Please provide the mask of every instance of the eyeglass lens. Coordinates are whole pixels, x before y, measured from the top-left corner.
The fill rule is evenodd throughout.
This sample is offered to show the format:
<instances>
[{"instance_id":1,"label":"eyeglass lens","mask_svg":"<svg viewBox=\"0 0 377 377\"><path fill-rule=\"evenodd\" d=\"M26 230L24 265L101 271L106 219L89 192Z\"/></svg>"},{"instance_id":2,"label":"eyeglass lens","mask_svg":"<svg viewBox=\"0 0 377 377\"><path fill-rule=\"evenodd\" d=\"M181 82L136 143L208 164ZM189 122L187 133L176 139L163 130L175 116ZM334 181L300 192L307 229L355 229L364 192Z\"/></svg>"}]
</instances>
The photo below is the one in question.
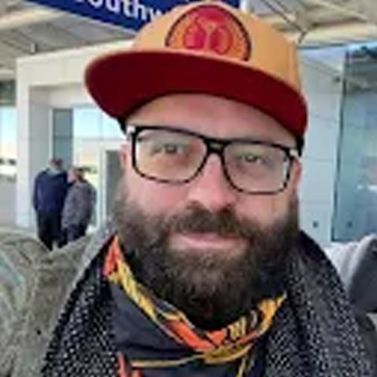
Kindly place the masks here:
<instances>
[{"instance_id":1,"label":"eyeglass lens","mask_svg":"<svg viewBox=\"0 0 377 377\"><path fill-rule=\"evenodd\" d=\"M136 168L143 175L156 180L175 183L186 182L194 178L202 168L209 153L209 148L205 138L188 133L162 129L145 129L137 133L136 143L134 151ZM221 158L226 176L234 187L244 191L253 192L271 192L281 190L284 186L289 172L290 160L287 151L283 148L259 142L243 141L237 141L225 142Z\"/></svg>"}]
</instances>

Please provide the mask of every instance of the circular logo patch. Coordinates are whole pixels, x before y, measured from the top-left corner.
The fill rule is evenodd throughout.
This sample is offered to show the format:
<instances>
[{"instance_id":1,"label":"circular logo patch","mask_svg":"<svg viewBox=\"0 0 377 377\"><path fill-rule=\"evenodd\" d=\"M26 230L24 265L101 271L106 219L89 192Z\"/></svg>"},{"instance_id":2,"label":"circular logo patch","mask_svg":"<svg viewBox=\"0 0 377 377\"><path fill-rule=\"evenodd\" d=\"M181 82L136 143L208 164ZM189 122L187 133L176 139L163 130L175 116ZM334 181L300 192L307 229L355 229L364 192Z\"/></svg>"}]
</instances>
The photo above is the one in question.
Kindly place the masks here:
<instances>
[{"instance_id":1,"label":"circular logo patch","mask_svg":"<svg viewBox=\"0 0 377 377\"><path fill-rule=\"evenodd\" d=\"M173 48L181 49L196 50L214 54L238 59L239 60L249 60L251 51L251 42L248 34L244 27L236 17L228 11L216 5L203 5L192 9L175 22L167 36L166 42L166 46Z\"/></svg>"}]
</instances>

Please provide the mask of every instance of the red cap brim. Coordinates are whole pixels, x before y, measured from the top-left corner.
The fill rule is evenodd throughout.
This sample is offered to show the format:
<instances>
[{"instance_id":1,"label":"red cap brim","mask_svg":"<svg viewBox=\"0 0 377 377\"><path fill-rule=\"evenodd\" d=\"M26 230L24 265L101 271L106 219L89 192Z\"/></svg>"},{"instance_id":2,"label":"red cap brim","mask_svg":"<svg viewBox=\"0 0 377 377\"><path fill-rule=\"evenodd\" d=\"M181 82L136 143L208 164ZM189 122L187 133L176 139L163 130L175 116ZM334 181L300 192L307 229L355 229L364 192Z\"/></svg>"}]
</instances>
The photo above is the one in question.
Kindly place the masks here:
<instances>
[{"instance_id":1,"label":"red cap brim","mask_svg":"<svg viewBox=\"0 0 377 377\"><path fill-rule=\"evenodd\" d=\"M150 100L164 95L176 93L203 93L235 100L252 106L270 115L296 136L302 137L306 128L307 118L307 109L305 101L300 93L282 81L263 72L238 63L225 62L219 59L192 54L187 54L178 52L144 51L128 51L105 56L94 61L87 69L85 80L89 92L100 107L109 115L116 118L125 118L133 111Z\"/></svg>"}]
</instances>

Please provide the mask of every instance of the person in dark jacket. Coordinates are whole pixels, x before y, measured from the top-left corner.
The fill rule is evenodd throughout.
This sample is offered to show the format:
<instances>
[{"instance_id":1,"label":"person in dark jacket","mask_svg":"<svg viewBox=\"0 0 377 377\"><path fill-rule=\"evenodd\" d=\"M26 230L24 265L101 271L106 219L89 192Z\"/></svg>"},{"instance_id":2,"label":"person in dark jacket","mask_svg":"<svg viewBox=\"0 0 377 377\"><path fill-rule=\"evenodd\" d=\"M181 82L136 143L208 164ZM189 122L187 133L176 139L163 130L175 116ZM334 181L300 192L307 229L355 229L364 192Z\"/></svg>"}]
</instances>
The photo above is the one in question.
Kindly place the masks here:
<instances>
[{"instance_id":1,"label":"person in dark jacket","mask_svg":"<svg viewBox=\"0 0 377 377\"><path fill-rule=\"evenodd\" d=\"M63 163L62 159L56 158L51 158L48 168L40 172L35 178L33 194L33 206L36 212L36 216L38 232L38 237L43 244L51 251L54 245L61 246L62 239L61 230L61 226L62 212L69 185L68 182L67 172L63 168Z\"/></svg>"},{"instance_id":2,"label":"person in dark jacket","mask_svg":"<svg viewBox=\"0 0 377 377\"><path fill-rule=\"evenodd\" d=\"M96 193L94 187L85 178L85 173L83 168L79 167L73 167L69 172L69 178L70 186L64 205L62 217L62 225L63 243L65 244L75 240L85 235L95 207L96 197Z\"/></svg>"}]
</instances>

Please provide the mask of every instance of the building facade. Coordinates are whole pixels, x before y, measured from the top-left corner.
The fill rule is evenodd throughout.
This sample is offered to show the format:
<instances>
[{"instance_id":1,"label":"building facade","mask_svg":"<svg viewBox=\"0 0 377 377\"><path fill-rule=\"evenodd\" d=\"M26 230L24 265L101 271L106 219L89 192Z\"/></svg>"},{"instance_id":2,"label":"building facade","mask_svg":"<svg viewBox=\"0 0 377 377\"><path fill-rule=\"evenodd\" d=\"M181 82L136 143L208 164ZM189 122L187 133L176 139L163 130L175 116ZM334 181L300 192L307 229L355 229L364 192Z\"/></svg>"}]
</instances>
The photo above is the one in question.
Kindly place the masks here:
<instances>
[{"instance_id":1,"label":"building facade","mask_svg":"<svg viewBox=\"0 0 377 377\"><path fill-rule=\"evenodd\" d=\"M67 167L73 164L84 166L87 171L87 176L98 191L98 199L94 227L101 223L111 212L115 189L120 170L116 151L125 140L116 123L95 106L83 88L83 73L88 62L99 53L129 46L127 42L112 44L38 55L19 59L17 66L16 106L0 107L0 197L3 205L0 214L0 222L14 222L17 226L33 229L35 220L31 200L34 178L52 156L63 158ZM304 90L309 106L309 128L303 158L304 171L300 193L300 215L303 228L321 244L325 246L334 241L342 241L358 237L367 231L363 209L368 208L368 204L359 205L355 198L365 182L361 176L365 176L364 167L373 170L369 165L377 154L377 128L373 122L373 89L349 90L348 84L347 47L317 50L302 50L301 55L301 66ZM370 171L368 179L374 179Z\"/></svg>"}]
</instances>

